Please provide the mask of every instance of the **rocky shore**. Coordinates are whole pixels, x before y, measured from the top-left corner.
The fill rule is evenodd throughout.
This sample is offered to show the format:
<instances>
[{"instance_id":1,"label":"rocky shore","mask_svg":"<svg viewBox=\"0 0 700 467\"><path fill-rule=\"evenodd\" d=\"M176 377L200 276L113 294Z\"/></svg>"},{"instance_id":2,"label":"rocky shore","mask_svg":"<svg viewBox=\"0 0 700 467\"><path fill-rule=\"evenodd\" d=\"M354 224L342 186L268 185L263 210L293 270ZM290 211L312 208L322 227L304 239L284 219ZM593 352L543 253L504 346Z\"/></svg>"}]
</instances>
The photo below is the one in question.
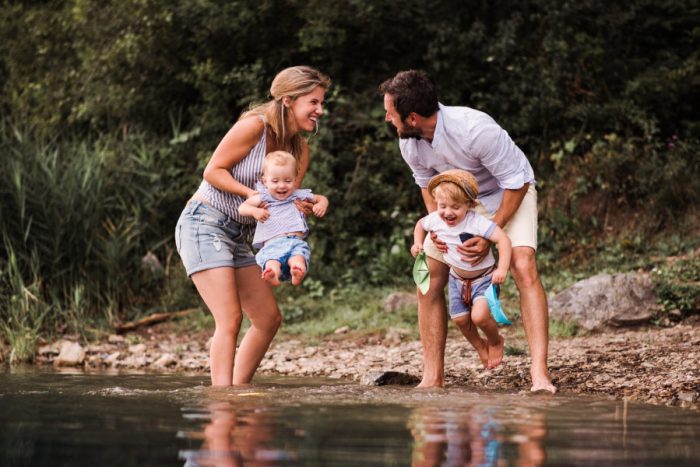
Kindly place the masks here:
<instances>
[{"instance_id":1,"label":"rocky shore","mask_svg":"<svg viewBox=\"0 0 700 467\"><path fill-rule=\"evenodd\" d=\"M683 323L663 328L651 327L551 340L549 363L553 380L561 393L584 393L620 399L700 410L700 321ZM288 336L278 336L262 362L258 374L331 377L376 384L376 376L389 371L403 375L402 383L417 381L422 369L422 349L419 341L407 336L401 330L393 329L382 335L354 335L350 332L337 334L313 344ZM43 346L39 352L38 365L77 366L89 371L109 369L167 372L208 372L208 334L186 334L174 331L170 323L164 323L125 335L113 335L104 341L84 347L69 339ZM506 339L507 352L502 365L492 370L483 369L476 354L460 336L450 332L446 350L446 384L508 392L528 391L530 386L527 344L515 329L507 328L503 330Z\"/></svg>"}]
</instances>

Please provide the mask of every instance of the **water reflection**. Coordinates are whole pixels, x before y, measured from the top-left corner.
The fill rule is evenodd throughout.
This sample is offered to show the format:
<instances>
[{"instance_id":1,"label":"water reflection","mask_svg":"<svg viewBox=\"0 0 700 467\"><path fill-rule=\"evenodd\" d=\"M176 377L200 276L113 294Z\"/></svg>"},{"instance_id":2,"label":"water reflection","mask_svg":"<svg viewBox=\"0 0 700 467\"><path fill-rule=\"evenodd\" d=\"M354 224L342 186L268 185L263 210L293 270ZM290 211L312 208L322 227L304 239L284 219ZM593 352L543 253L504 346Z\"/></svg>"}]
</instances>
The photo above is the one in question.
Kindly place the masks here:
<instances>
[{"instance_id":1,"label":"water reflection","mask_svg":"<svg viewBox=\"0 0 700 467\"><path fill-rule=\"evenodd\" d=\"M236 407L230 402L212 401L198 414L190 413L189 418L200 418L206 420L200 432L181 433L181 436L191 439L201 439L202 445L200 450L184 451L180 454L186 461L186 466L236 467L245 465L272 466L294 461L297 457L293 450L284 441L294 437L293 430L287 429L279 423L278 415L262 407Z\"/></svg>"},{"instance_id":2,"label":"water reflection","mask_svg":"<svg viewBox=\"0 0 700 467\"><path fill-rule=\"evenodd\" d=\"M507 429L493 415L493 409L465 409L459 410L428 407L423 407L414 410L409 418L408 425L414 440L411 466L416 467L449 466L495 466L506 457L506 436L509 430L513 429L515 433L509 437L517 446L517 453L511 465L528 466L538 466L544 464L545 454L543 442L546 433L545 418L540 414L534 413L529 416L526 423L518 423Z\"/></svg>"}]
</instances>

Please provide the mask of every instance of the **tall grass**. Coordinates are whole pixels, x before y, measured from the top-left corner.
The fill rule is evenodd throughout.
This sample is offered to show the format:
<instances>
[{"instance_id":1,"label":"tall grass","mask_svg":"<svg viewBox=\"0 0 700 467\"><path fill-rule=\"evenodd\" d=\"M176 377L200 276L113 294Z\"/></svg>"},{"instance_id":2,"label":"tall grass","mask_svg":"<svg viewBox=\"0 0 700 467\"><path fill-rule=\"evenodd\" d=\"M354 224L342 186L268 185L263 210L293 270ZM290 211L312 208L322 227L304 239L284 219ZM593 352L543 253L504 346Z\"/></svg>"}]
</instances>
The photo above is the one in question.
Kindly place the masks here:
<instances>
[{"instance_id":1,"label":"tall grass","mask_svg":"<svg viewBox=\"0 0 700 467\"><path fill-rule=\"evenodd\" d=\"M19 345L19 336L64 330L85 336L90 323L108 323L127 319L161 305L161 295L170 282L159 263L172 256L172 231L177 217L173 212L181 207L180 186L172 180L187 178L180 176L177 163L171 161L179 156L172 148L134 136L125 139L113 136L81 141L42 138L2 121L0 129L0 240L4 248L0 252L0 322L7 341ZM142 258L151 252L149 267L142 266ZM178 294L168 292L170 299Z\"/></svg>"}]
</instances>

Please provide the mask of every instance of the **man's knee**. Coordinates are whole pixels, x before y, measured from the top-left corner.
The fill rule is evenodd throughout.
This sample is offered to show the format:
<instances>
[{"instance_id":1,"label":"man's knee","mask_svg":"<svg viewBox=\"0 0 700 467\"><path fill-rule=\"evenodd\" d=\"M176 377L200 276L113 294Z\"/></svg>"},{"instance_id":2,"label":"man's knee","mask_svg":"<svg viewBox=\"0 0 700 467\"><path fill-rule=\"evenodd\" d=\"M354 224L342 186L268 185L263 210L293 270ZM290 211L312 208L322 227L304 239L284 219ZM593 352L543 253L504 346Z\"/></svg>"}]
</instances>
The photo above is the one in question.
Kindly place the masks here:
<instances>
[{"instance_id":1,"label":"man's knee","mask_svg":"<svg viewBox=\"0 0 700 467\"><path fill-rule=\"evenodd\" d=\"M535 251L528 247L519 247L514 249L511 264L511 272L515 281L519 288L524 287L529 287L535 285L540 281L537 269Z\"/></svg>"}]
</instances>

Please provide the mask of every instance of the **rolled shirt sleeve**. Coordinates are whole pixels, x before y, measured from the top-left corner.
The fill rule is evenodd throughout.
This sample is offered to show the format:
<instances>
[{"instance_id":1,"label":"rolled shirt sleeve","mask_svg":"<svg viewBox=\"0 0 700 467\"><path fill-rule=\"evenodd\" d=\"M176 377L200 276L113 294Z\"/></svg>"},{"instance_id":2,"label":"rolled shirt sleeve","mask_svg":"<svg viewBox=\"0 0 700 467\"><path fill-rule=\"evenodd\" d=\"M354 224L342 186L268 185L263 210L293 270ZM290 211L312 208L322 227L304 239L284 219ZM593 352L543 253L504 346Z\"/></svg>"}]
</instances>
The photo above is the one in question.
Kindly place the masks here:
<instances>
[{"instance_id":1,"label":"rolled shirt sleeve","mask_svg":"<svg viewBox=\"0 0 700 467\"><path fill-rule=\"evenodd\" d=\"M520 189L527 183L534 182L534 173L525 155L510 137L506 131L494 122L482 126L474 132L470 152L478 156L482 164L493 176L497 181L499 187L503 189Z\"/></svg>"}]
</instances>

